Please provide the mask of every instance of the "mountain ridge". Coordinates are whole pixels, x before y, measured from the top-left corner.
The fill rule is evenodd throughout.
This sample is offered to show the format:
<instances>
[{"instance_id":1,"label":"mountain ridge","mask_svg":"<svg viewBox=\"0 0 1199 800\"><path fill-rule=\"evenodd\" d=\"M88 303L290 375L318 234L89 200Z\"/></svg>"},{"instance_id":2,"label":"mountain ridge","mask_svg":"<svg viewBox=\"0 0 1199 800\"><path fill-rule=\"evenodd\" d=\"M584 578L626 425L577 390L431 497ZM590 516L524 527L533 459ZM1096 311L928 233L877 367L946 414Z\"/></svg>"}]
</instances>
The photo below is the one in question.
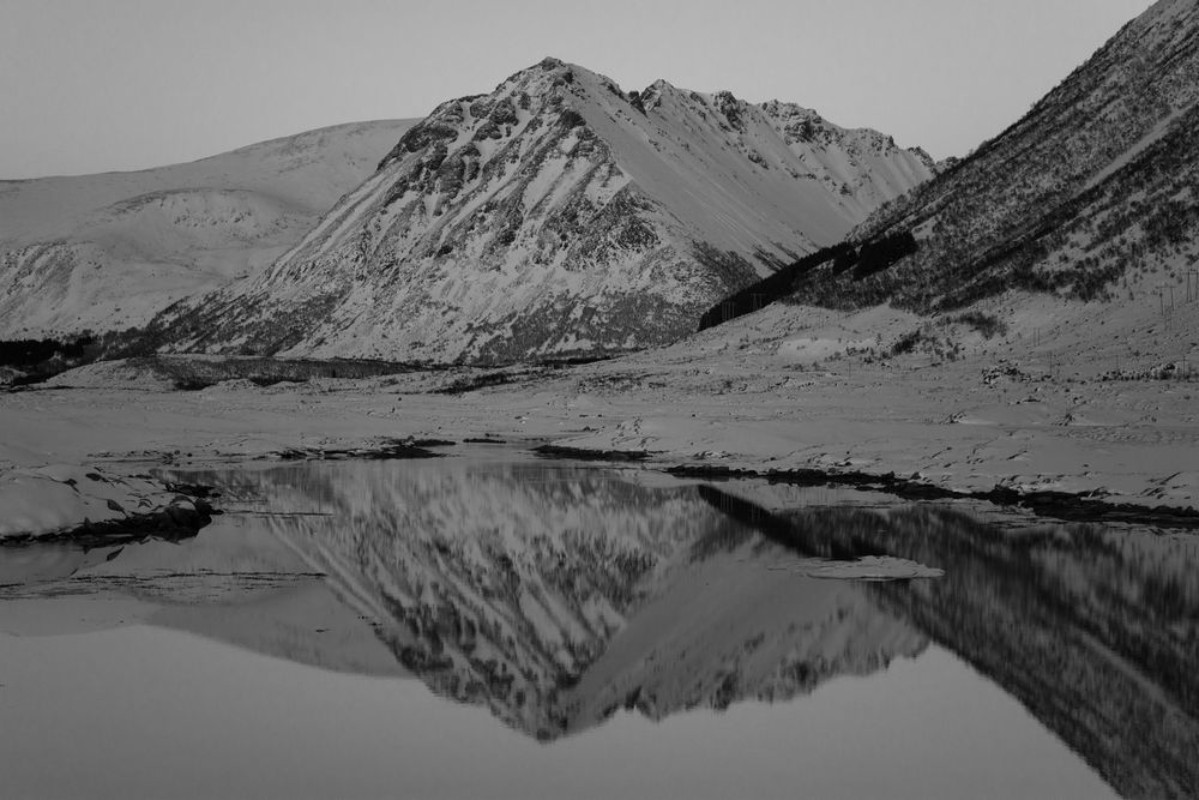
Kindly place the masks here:
<instances>
[{"instance_id":1,"label":"mountain ridge","mask_svg":"<svg viewBox=\"0 0 1199 800\"><path fill-rule=\"evenodd\" d=\"M1144 297L1162 286L1183 284L1182 272L1199 254L1199 221L1193 188L1199 175L1199 141L1192 131L1199 127L1199 6L1192 0L1162 0L1125 26L1011 126L904 199L880 207L848 237L858 245L901 234L913 234L919 249L868 276L850 275L829 263L799 280L795 301L846 308L885 301L922 313L945 312L1012 289L1047 292L1082 300Z\"/></svg>"},{"instance_id":2,"label":"mountain ridge","mask_svg":"<svg viewBox=\"0 0 1199 800\"><path fill-rule=\"evenodd\" d=\"M749 105L726 92L706 95L655 82L644 92L625 92L605 76L552 58L505 79L493 93L449 100L405 134L366 182L345 197L302 241L253 281L175 308L158 323L173 349L317 356L381 357L404 360L488 362L637 349L673 341L692 329L699 311L713 299L841 236L881 200L931 176L934 164L925 155L899 149L890 138L869 130L846 131L795 105ZM786 133L788 120L813 129L811 139Z\"/></svg>"}]
</instances>

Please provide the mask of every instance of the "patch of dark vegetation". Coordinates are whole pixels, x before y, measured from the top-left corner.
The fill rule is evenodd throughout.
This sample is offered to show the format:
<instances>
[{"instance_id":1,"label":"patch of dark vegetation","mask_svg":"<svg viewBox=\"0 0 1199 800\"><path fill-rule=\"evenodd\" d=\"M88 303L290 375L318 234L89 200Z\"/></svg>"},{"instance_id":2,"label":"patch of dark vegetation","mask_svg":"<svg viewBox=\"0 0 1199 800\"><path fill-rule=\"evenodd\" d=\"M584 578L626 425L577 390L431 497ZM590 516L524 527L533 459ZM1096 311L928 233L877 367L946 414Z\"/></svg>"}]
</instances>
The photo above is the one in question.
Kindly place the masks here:
<instances>
[{"instance_id":1,"label":"patch of dark vegetation","mask_svg":"<svg viewBox=\"0 0 1199 800\"><path fill-rule=\"evenodd\" d=\"M987 492L975 493L971 496L999 505L1016 506L1027 509L1039 515L1075 522L1118 522L1167 528L1199 529L1199 511L1192 508L1174 508L1162 505L1149 507L1126 503L1107 503L1089 493L1077 494L1055 491L1020 492L1009 488L997 486Z\"/></svg>"},{"instance_id":2,"label":"patch of dark vegetation","mask_svg":"<svg viewBox=\"0 0 1199 800\"><path fill-rule=\"evenodd\" d=\"M894 474L874 475L858 471L835 472L809 468L761 471L705 465L681 465L665 471L678 477L723 480L763 478L770 482L805 487L845 487L882 492L905 499L918 500L948 500L957 499L980 500L999 506L1025 509L1039 516L1072 522L1125 523L1175 529L1199 530L1199 510L1160 505L1153 507L1106 502L1096 493L1072 493L1056 491L1021 492L1007 487L996 486L986 491L963 492L930 485L911 478L904 478Z\"/></svg>"},{"instance_id":3,"label":"patch of dark vegetation","mask_svg":"<svg viewBox=\"0 0 1199 800\"><path fill-rule=\"evenodd\" d=\"M643 461L649 458L651 453L647 451L601 450L547 444L536 447L532 451L535 455L545 458L590 461L616 462L623 461Z\"/></svg>"},{"instance_id":4,"label":"patch of dark vegetation","mask_svg":"<svg viewBox=\"0 0 1199 800\"><path fill-rule=\"evenodd\" d=\"M137 357L128 360L130 367L169 381L177 390L188 391L202 390L226 381L245 380L259 387L268 387L283 383L303 383L318 379L360 379L413 372L422 369L421 365L386 361L337 359L327 360L286 359L240 356L210 357L153 355Z\"/></svg>"},{"instance_id":5,"label":"patch of dark vegetation","mask_svg":"<svg viewBox=\"0 0 1199 800\"><path fill-rule=\"evenodd\" d=\"M18 373L8 381L12 386L23 386L41 382L63 371L85 363L95 357L97 340L93 334L85 333L73 339L27 339L0 341L0 367L8 367Z\"/></svg>"},{"instance_id":6,"label":"patch of dark vegetation","mask_svg":"<svg viewBox=\"0 0 1199 800\"><path fill-rule=\"evenodd\" d=\"M853 268L853 279L857 281L887 269L905 257L918 251L918 245L913 235L908 230L863 243L857 261Z\"/></svg>"},{"instance_id":7,"label":"patch of dark vegetation","mask_svg":"<svg viewBox=\"0 0 1199 800\"><path fill-rule=\"evenodd\" d=\"M988 341L996 336L1003 336L1007 334L1007 325L1001 320L993 315L975 311L971 311L953 317L949 317L944 320L945 324L961 324L969 326L980 333Z\"/></svg>"},{"instance_id":8,"label":"patch of dark vegetation","mask_svg":"<svg viewBox=\"0 0 1199 800\"><path fill-rule=\"evenodd\" d=\"M178 382L184 389L201 389L222 381L244 379L261 386L268 386L284 382L303 382L318 378L356 379L443 369L448 367L424 362L404 362L375 359L297 359L277 358L249 347L239 354L211 355L188 353L169 354L159 352L172 341L172 325L165 312L144 328L133 328L96 335L78 364L73 367L100 361L127 360L135 367L149 370L154 374ZM298 312L292 316L305 319L307 312Z\"/></svg>"},{"instance_id":9,"label":"patch of dark vegetation","mask_svg":"<svg viewBox=\"0 0 1199 800\"><path fill-rule=\"evenodd\" d=\"M346 448L290 448L262 457L266 459L277 459L286 461L335 460L390 460L440 458L441 454L431 451L427 447L451 445L455 443L436 440L413 440L389 440L372 447Z\"/></svg>"},{"instance_id":10,"label":"patch of dark vegetation","mask_svg":"<svg viewBox=\"0 0 1199 800\"><path fill-rule=\"evenodd\" d=\"M545 375L549 371L547 367L535 368L499 369L479 372L475 374L470 374L452 381L448 384L432 391L433 394L458 395L485 388L510 384L532 379Z\"/></svg>"},{"instance_id":11,"label":"patch of dark vegetation","mask_svg":"<svg viewBox=\"0 0 1199 800\"><path fill-rule=\"evenodd\" d=\"M1193 363L1185 362L1168 362L1155 365L1142 369L1120 369L1110 370L1100 375L1098 379L1103 382L1122 381L1132 381L1169 380L1188 382L1199 380L1199 372Z\"/></svg>"},{"instance_id":12,"label":"patch of dark vegetation","mask_svg":"<svg viewBox=\"0 0 1199 800\"><path fill-rule=\"evenodd\" d=\"M851 258L856 262L856 252L851 244L840 244L803 257L791 264L781 268L769 276L751 284L713 306L701 316L698 329L701 331L761 309L767 305L792 294L797 281L813 269L831 261L839 263Z\"/></svg>"},{"instance_id":13,"label":"patch of dark vegetation","mask_svg":"<svg viewBox=\"0 0 1199 800\"><path fill-rule=\"evenodd\" d=\"M527 380L536 380L556 371L599 361L607 361L618 356L608 351L601 353L586 355L578 355L574 354L548 357L533 362L525 361L500 361L488 362L486 367L478 367L475 372L470 372L437 389L432 390L433 395L457 395L494 386L501 386L520 383ZM635 353L635 350L627 350L626 353Z\"/></svg>"},{"instance_id":14,"label":"patch of dark vegetation","mask_svg":"<svg viewBox=\"0 0 1199 800\"><path fill-rule=\"evenodd\" d=\"M855 283L886 270L906 257L917 252L919 246L914 236L907 230L866 241L859 246L847 241L815 252L779 269L768 277L752 284L716 304L701 316L699 330L703 330L758 310L776 301L794 298L804 285L815 282L823 283L849 273L849 278L834 282L839 285L846 280Z\"/></svg>"},{"instance_id":15,"label":"patch of dark vegetation","mask_svg":"<svg viewBox=\"0 0 1199 800\"><path fill-rule=\"evenodd\" d=\"M31 367L54 358L69 360L82 358L88 346L94 343L95 337L89 334L85 334L72 340L40 339L29 339L0 341L0 366Z\"/></svg>"},{"instance_id":16,"label":"patch of dark vegetation","mask_svg":"<svg viewBox=\"0 0 1199 800\"><path fill-rule=\"evenodd\" d=\"M902 335L893 343L887 354L892 357L913 352L924 337L923 332L918 329Z\"/></svg>"},{"instance_id":17,"label":"patch of dark vegetation","mask_svg":"<svg viewBox=\"0 0 1199 800\"><path fill-rule=\"evenodd\" d=\"M619 352L605 351L588 354L574 354L543 358L536 361L535 365L546 367L565 367L583 365L612 360L623 353L638 352L633 349Z\"/></svg>"},{"instance_id":18,"label":"patch of dark vegetation","mask_svg":"<svg viewBox=\"0 0 1199 800\"><path fill-rule=\"evenodd\" d=\"M479 444L500 445L508 443L505 440L493 437L469 437L464 439L464 443L471 444Z\"/></svg>"}]
</instances>

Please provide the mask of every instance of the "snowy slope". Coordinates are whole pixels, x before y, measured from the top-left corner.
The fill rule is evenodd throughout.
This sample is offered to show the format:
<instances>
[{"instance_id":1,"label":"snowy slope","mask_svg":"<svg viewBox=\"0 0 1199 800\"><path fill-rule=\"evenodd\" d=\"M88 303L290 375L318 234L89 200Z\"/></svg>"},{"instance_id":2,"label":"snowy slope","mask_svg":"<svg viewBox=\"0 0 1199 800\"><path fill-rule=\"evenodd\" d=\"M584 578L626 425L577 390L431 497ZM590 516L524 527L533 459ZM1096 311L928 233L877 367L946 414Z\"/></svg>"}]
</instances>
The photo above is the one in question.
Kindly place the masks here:
<instances>
[{"instance_id":1,"label":"snowy slope","mask_svg":"<svg viewBox=\"0 0 1199 800\"><path fill-rule=\"evenodd\" d=\"M415 120L392 120L341 125L261 143L194 162L142 171L0 182L0 339L141 325L169 303L194 292L209 290L261 269L303 236L321 214L372 171L378 159Z\"/></svg>"},{"instance_id":2,"label":"snowy slope","mask_svg":"<svg viewBox=\"0 0 1199 800\"><path fill-rule=\"evenodd\" d=\"M1195 187L1199 184L1199 4L1194 0L1161 0L1125 27L1006 131L904 199L884 208L852 235L859 242L911 231L920 249L891 268L862 281L828 267L816 273L799 294L804 302L841 306L889 301L922 312L952 309L1010 289L1053 292L1073 299L1114 301L1103 317L1154 304L1173 289L1185 296L1186 276L1199 258L1199 214Z\"/></svg>"},{"instance_id":3,"label":"snowy slope","mask_svg":"<svg viewBox=\"0 0 1199 800\"><path fill-rule=\"evenodd\" d=\"M875 206L931 176L934 166L924 153L898 149L890 139L870 130L845 131L798 107L775 102L752 106L724 92L708 95L678 89L660 80L642 92L625 93L608 78L549 58L509 78L491 94L448 101L405 135L370 178L347 196L295 247L257 278L201 300L161 321L180 349L237 350L448 361L491 361L638 348L670 341L693 328L698 311L716 299L804 253L838 240Z\"/></svg>"}]
</instances>

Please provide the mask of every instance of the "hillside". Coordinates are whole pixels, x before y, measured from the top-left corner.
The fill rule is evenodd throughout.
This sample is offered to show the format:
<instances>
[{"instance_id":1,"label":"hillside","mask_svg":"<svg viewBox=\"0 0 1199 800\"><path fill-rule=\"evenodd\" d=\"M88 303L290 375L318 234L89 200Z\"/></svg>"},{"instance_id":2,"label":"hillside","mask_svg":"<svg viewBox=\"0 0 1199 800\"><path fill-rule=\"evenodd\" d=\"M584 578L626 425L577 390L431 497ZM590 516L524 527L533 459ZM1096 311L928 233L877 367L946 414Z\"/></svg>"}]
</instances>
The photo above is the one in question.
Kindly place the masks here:
<instances>
[{"instance_id":1,"label":"hillside","mask_svg":"<svg viewBox=\"0 0 1199 800\"><path fill-rule=\"evenodd\" d=\"M341 125L256 144L190 163L140 171L0 182L0 338L12 339L141 325L166 306L184 296L222 286L261 269L298 240L340 196L360 183L414 120L392 120Z\"/></svg>"},{"instance_id":2,"label":"hillside","mask_svg":"<svg viewBox=\"0 0 1199 800\"><path fill-rule=\"evenodd\" d=\"M887 205L850 235L857 244L912 235L917 251L900 259L880 258L849 271L852 261L834 260L801 276L795 301L849 309L886 300L922 314L956 308L1014 289L1053 293L1069 298L1166 307L1187 297L1186 276L1199 258L1199 82L1199 5L1193 0L1161 0L1123 29L1011 127L905 199Z\"/></svg>"},{"instance_id":3,"label":"hillside","mask_svg":"<svg viewBox=\"0 0 1199 800\"><path fill-rule=\"evenodd\" d=\"M784 103L748 104L725 92L701 95L658 81L642 92L624 92L608 78L552 58L510 77L490 94L448 101L406 134L367 181L348 195L295 247L258 277L174 309L154 326L175 349L444 361L507 361L533 356L592 354L647 347L672 341L691 330L704 306L799 256L839 240L874 208L931 176L934 165L924 152L903 150L877 131L840 129L807 109Z\"/></svg>"}]
</instances>

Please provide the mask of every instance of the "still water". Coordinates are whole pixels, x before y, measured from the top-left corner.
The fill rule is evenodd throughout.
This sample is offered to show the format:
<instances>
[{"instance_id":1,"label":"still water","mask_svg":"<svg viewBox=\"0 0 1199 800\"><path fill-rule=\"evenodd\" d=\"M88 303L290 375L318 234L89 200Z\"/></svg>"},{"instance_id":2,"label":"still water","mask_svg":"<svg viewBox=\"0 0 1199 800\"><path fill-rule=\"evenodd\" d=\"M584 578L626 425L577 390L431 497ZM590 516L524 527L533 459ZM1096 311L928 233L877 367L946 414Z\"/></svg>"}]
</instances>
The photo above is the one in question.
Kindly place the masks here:
<instances>
[{"instance_id":1,"label":"still water","mask_svg":"<svg viewBox=\"0 0 1199 800\"><path fill-rule=\"evenodd\" d=\"M986 523L955 507L893 503L879 497L821 490L783 492L751 483L683 484L651 473L522 461L449 458L414 462L324 462L175 475L218 486L226 513L192 539L89 549L53 544L0 549L0 797L29 797L814 797L1194 797L1199 786L1199 538L1123 528Z\"/></svg>"}]
</instances>

